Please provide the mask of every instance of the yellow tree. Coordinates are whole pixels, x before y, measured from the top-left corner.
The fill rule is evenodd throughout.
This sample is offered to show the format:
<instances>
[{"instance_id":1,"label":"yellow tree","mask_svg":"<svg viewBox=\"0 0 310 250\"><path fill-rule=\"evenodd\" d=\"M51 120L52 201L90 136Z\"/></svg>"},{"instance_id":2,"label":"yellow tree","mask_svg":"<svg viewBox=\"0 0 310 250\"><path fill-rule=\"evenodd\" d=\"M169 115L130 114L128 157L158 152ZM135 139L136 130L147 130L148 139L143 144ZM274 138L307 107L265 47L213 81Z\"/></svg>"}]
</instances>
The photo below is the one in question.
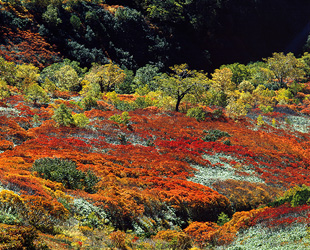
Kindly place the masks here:
<instances>
[{"instance_id":1,"label":"yellow tree","mask_svg":"<svg viewBox=\"0 0 310 250\"><path fill-rule=\"evenodd\" d=\"M9 88L7 84L4 80L0 79L0 100L2 100L10 96L11 94Z\"/></svg>"},{"instance_id":2,"label":"yellow tree","mask_svg":"<svg viewBox=\"0 0 310 250\"><path fill-rule=\"evenodd\" d=\"M226 106L227 99L231 92L235 90L236 86L234 82L233 84L232 78L233 74L230 68L223 68L221 69L216 69L214 73L212 74L211 87L211 91L215 97L215 103L220 105L222 106Z\"/></svg>"},{"instance_id":3,"label":"yellow tree","mask_svg":"<svg viewBox=\"0 0 310 250\"><path fill-rule=\"evenodd\" d=\"M256 106L260 105L269 106L274 106L275 102L275 91L271 90L270 90L263 85L260 85L256 87L252 94L252 101L251 105L255 107Z\"/></svg>"},{"instance_id":4,"label":"yellow tree","mask_svg":"<svg viewBox=\"0 0 310 250\"><path fill-rule=\"evenodd\" d=\"M4 59L5 58L0 57L0 79L3 79L6 83L10 85L14 85L16 84L15 80L16 76L16 68L14 63L13 62L9 62Z\"/></svg>"},{"instance_id":5,"label":"yellow tree","mask_svg":"<svg viewBox=\"0 0 310 250\"><path fill-rule=\"evenodd\" d=\"M304 64L301 60L299 60L295 57L293 53L289 53L286 55L282 52L280 53L273 53L273 56L263 60L267 61L266 62L270 70L273 72L275 81L279 82L279 88L287 87L286 86L287 79L288 80L292 80L297 81L301 79L305 76L305 72L303 69L305 65Z\"/></svg>"},{"instance_id":6,"label":"yellow tree","mask_svg":"<svg viewBox=\"0 0 310 250\"><path fill-rule=\"evenodd\" d=\"M93 81L91 82L85 78L85 79L81 81L82 89L80 92L80 95L84 97L90 97L98 98L100 95L100 86L98 82L97 81Z\"/></svg>"},{"instance_id":7,"label":"yellow tree","mask_svg":"<svg viewBox=\"0 0 310 250\"><path fill-rule=\"evenodd\" d=\"M235 96L231 96L228 101L228 105L226 107L226 113L230 118L235 119L239 118L239 117L247 115L248 111L247 110L246 105L242 99L240 98L237 99Z\"/></svg>"},{"instance_id":8,"label":"yellow tree","mask_svg":"<svg viewBox=\"0 0 310 250\"><path fill-rule=\"evenodd\" d=\"M80 80L77 73L74 68L69 65L65 65L55 72L56 84L57 87L62 90L68 90L72 91L77 90L80 84Z\"/></svg>"},{"instance_id":9,"label":"yellow tree","mask_svg":"<svg viewBox=\"0 0 310 250\"><path fill-rule=\"evenodd\" d=\"M81 83L82 87L82 90L80 91L80 95L84 97L81 102L82 106L85 110L89 110L93 107L96 107L97 105L97 101L100 96L100 86L98 82L91 82L87 80L83 79Z\"/></svg>"},{"instance_id":10,"label":"yellow tree","mask_svg":"<svg viewBox=\"0 0 310 250\"><path fill-rule=\"evenodd\" d=\"M42 104L47 103L49 102L49 98L47 94L43 88L36 83L34 83L27 87L25 91L25 100L29 102L33 102L34 106L37 106L38 103Z\"/></svg>"},{"instance_id":11,"label":"yellow tree","mask_svg":"<svg viewBox=\"0 0 310 250\"><path fill-rule=\"evenodd\" d=\"M235 89L236 87L235 83L232 82L232 78L233 74L230 68L224 68L222 69L216 69L214 73L212 75L212 83L211 87L215 90L227 94Z\"/></svg>"},{"instance_id":12,"label":"yellow tree","mask_svg":"<svg viewBox=\"0 0 310 250\"><path fill-rule=\"evenodd\" d=\"M255 88L253 84L250 82L245 80L241 82L238 86L238 90L242 92L242 91L246 92L250 92L251 93Z\"/></svg>"},{"instance_id":13,"label":"yellow tree","mask_svg":"<svg viewBox=\"0 0 310 250\"><path fill-rule=\"evenodd\" d=\"M19 88L23 88L28 86L34 83L36 83L39 77L39 68L31 64L23 64L21 65L17 65L16 68L16 75L17 85Z\"/></svg>"},{"instance_id":14,"label":"yellow tree","mask_svg":"<svg viewBox=\"0 0 310 250\"><path fill-rule=\"evenodd\" d=\"M237 119L240 117L247 115L248 111L252 106L253 101L253 97L252 92L253 92L255 88L249 81L243 80L238 86L238 90L236 90L230 93L228 100L227 99L226 113L230 118Z\"/></svg>"},{"instance_id":15,"label":"yellow tree","mask_svg":"<svg viewBox=\"0 0 310 250\"><path fill-rule=\"evenodd\" d=\"M126 75L122 69L117 65L110 62L109 64L101 65L94 65L91 69L89 73L85 78L85 80L87 80L91 83L95 84L96 83L100 85L100 91L102 92L106 91L107 92L111 91L116 86L123 82L125 79Z\"/></svg>"},{"instance_id":16,"label":"yellow tree","mask_svg":"<svg viewBox=\"0 0 310 250\"><path fill-rule=\"evenodd\" d=\"M205 73L194 70L189 70L187 64L183 64L177 65L169 68L174 72L170 75L164 74L155 78L158 82L161 89L168 95L176 99L175 111L179 112L179 106L182 100L186 95L191 94L197 96L203 92L206 88L209 82L209 80Z\"/></svg>"}]
</instances>

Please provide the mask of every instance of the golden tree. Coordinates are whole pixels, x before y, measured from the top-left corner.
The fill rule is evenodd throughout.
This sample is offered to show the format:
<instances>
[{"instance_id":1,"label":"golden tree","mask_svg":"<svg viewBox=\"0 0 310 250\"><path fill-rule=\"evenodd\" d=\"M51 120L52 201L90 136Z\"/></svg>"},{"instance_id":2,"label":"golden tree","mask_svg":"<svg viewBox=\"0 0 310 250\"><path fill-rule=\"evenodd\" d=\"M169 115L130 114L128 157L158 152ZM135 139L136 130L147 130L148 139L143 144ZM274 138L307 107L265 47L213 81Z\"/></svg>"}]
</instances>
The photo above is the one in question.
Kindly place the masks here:
<instances>
[{"instance_id":1,"label":"golden tree","mask_svg":"<svg viewBox=\"0 0 310 250\"><path fill-rule=\"evenodd\" d=\"M80 83L80 81L77 73L74 68L69 65L65 65L55 72L55 77L57 81L56 84L57 87L62 90L76 90L78 87Z\"/></svg>"},{"instance_id":2,"label":"golden tree","mask_svg":"<svg viewBox=\"0 0 310 250\"><path fill-rule=\"evenodd\" d=\"M304 63L296 58L293 53L289 53L286 55L282 52L280 53L273 53L273 56L263 60L267 61L266 62L270 70L273 72L274 76L274 81L278 81L280 85L280 89L282 87L286 87L286 84L287 80L293 80L295 81L303 79L305 75L305 71L303 70L304 66Z\"/></svg>"},{"instance_id":3,"label":"golden tree","mask_svg":"<svg viewBox=\"0 0 310 250\"><path fill-rule=\"evenodd\" d=\"M21 65L17 65L16 68L16 78L18 87L22 88L25 87L26 87L34 83L36 83L39 77L39 68L31 64L23 64Z\"/></svg>"},{"instance_id":4,"label":"golden tree","mask_svg":"<svg viewBox=\"0 0 310 250\"><path fill-rule=\"evenodd\" d=\"M101 65L94 65L91 69L89 73L84 79L88 81L92 84L99 84L100 86L100 91L102 92L106 91L107 92L111 91L115 86L120 84L121 83L125 80L126 75L122 69L117 65L110 62L109 64Z\"/></svg>"},{"instance_id":5,"label":"golden tree","mask_svg":"<svg viewBox=\"0 0 310 250\"><path fill-rule=\"evenodd\" d=\"M235 90L236 86L235 83L232 82L232 78L233 74L230 68L223 68L221 69L216 69L214 73L212 74L211 87L210 89L213 96L214 96L214 100L215 104L222 106L226 106L227 99L231 93L231 92Z\"/></svg>"}]
</instances>

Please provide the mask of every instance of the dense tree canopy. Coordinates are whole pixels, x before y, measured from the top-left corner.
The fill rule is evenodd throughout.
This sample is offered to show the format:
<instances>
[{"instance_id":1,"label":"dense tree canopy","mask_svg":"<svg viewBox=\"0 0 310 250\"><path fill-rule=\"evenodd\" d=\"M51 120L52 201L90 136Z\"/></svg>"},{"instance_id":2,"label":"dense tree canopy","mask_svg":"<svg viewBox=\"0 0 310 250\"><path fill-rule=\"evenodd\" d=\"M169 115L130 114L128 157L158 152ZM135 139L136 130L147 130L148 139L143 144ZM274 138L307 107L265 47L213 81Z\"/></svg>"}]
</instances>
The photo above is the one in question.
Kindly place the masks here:
<instances>
[{"instance_id":1,"label":"dense tree canopy","mask_svg":"<svg viewBox=\"0 0 310 250\"><path fill-rule=\"evenodd\" d=\"M273 51L290 51L299 53L308 48L306 44L307 36L310 31L307 27L310 3L300 0L292 2L288 0L277 0L272 2L265 0L251 0L246 2L229 0L206 0L188 1L178 0L164 1L152 0L140 1L114 0L100 1L96 0L86 1L1 1L2 10L0 14L1 26L0 30L2 38L0 42L3 46L0 52L12 58L17 58L23 62L29 62L30 58L20 53L20 49L27 49L28 55L40 51L41 56L35 56L31 58L32 62L41 66L52 63L59 59L55 53L53 45L57 45L57 49L66 57L80 62L84 66L90 66L93 62L105 64L111 60L134 71L147 64L151 64L168 69L170 65L179 64L185 61L193 68L206 70L237 61L244 63L258 60L262 57L269 57ZM9 49L14 44L15 50Z\"/></svg>"}]
</instances>

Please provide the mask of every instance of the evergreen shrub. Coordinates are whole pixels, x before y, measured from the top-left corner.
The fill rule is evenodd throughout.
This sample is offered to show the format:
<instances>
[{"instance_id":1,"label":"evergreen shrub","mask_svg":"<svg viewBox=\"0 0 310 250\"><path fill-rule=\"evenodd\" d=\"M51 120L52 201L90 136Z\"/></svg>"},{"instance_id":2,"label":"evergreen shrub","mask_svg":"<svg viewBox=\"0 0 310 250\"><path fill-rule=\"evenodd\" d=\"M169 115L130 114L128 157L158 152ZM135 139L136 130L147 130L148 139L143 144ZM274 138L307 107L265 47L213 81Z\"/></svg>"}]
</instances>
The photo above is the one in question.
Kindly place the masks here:
<instances>
[{"instance_id":1,"label":"evergreen shrub","mask_svg":"<svg viewBox=\"0 0 310 250\"><path fill-rule=\"evenodd\" d=\"M309 187L305 185L300 186L302 187L298 186L294 187L295 188L290 189L284 193L284 195L278 198L273 202L270 204L273 206L279 206L284 204L285 203L290 203L291 206L294 207L310 203L310 187Z\"/></svg>"},{"instance_id":2,"label":"evergreen shrub","mask_svg":"<svg viewBox=\"0 0 310 250\"><path fill-rule=\"evenodd\" d=\"M99 180L99 179L90 169L85 173L77 169L77 166L75 162L69 160L57 158L42 158L35 161L32 167L32 171L37 172L39 176L45 179L62 183L67 189L83 189L90 193L95 193L94 187Z\"/></svg>"},{"instance_id":3,"label":"evergreen shrub","mask_svg":"<svg viewBox=\"0 0 310 250\"><path fill-rule=\"evenodd\" d=\"M221 138L226 137L230 137L232 136L228 133L224 131L216 130L208 130L210 131L203 130L205 131L203 132L208 134L206 135L202 138L202 140L207 141L212 141L214 142ZM226 143L228 144L224 143L227 145L229 145L229 142Z\"/></svg>"},{"instance_id":4,"label":"evergreen shrub","mask_svg":"<svg viewBox=\"0 0 310 250\"><path fill-rule=\"evenodd\" d=\"M87 96L83 98L81 102L82 108L86 111L88 111L92 109L93 108L97 108L98 106L97 102L97 98L91 96Z\"/></svg>"},{"instance_id":5,"label":"evergreen shrub","mask_svg":"<svg viewBox=\"0 0 310 250\"><path fill-rule=\"evenodd\" d=\"M116 114L110 117L109 120L113 121L119 124L128 125L129 121L131 117L129 116L128 112L124 112L120 115Z\"/></svg>"},{"instance_id":6,"label":"evergreen shrub","mask_svg":"<svg viewBox=\"0 0 310 250\"><path fill-rule=\"evenodd\" d=\"M195 118L198 121L202 121L204 120L206 115L202 108L198 107L194 107L194 108L189 109L187 112L186 116Z\"/></svg>"},{"instance_id":7,"label":"evergreen shrub","mask_svg":"<svg viewBox=\"0 0 310 250\"><path fill-rule=\"evenodd\" d=\"M69 126L74 124L74 120L71 113L72 113L72 110L68 108L65 104L62 103L54 112L54 115L51 117L59 124L65 126Z\"/></svg>"}]
</instances>

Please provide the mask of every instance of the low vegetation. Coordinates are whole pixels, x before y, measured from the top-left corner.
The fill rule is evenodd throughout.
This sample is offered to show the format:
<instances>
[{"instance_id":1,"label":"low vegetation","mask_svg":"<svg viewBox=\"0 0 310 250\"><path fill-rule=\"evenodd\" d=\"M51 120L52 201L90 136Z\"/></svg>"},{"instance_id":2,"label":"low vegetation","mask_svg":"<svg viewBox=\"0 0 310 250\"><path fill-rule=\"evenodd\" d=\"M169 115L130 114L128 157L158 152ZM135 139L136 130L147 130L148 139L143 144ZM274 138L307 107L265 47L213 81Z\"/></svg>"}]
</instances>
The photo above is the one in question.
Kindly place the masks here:
<instances>
[{"instance_id":1,"label":"low vegetation","mask_svg":"<svg viewBox=\"0 0 310 250\"><path fill-rule=\"evenodd\" d=\"M310 196L308 172L309 154L307 145L309 139L308 102L309 88L304 63L293 80L293 75L286 74L287 78L279 79L266 64L260 64L259 68L249 65L242 68L247 72L245 80L233 81L243 76L230 65L217 70L208 78L206 73L189 70L187 65L175 65L169 75L156 71L151 81L152 91L146 82L140 81L134 94L118 94L118 86L136 87L122 76L122 80L109 85L111 91L107 92L104 81L109 74L105 67L98 66L88 71L80 67L78 63L67 60L54 64L42 70L26 64L19 65L0 59L1 67L9 70L0 72L4 92L1 104L1 154L0 227L4 233L0 243L4 247L16 246L37 249L90 249L101 248L114 249L221 249L239 247L244 236L248 239L243 243L252 247L254 240L262 244L252 232L258 232L261 237L269 233L273 235L280 231L284 238L298 228L302 229L296 236L302 244L307 244L307 228ZM70 76L63 75L61 86L55 72L62 68L65 63L78 76L73 88ZM285 250L295 246L295 240L279 242ZM195 93L192 82L201 80L203 88ZM259 70L270 72L259 79L255 72ZM288 56L280 53L272 56L276 59ZM145 69L136 76L142 79ZM115 74L126 74L119 69ZM65 77L71 83L66 87ZM166 91L171 82L171 92ZM298 62L305 60L305 55ZM174 95L178 90L181 95Z\"/></svg>"},{"instance_id":2,"label":"low vegetation","mask_svg":"<svg viewBox=\"0 0 310 250\"><path fill-rule=\"evenodd\" d=\"M129 6L111 5L109 1L0 1L0 91L0 249L225 249L292 249L309 247L310 179L309 175L310 155L310 55L306 52L296 57L293 53L275 53L260 61L247 64L234 63L221 66L209 73L171 59L174 49L184 51L173 39L179 27L187 27L193 34L206 28L200 21L214 23L221 10L232 7L231 1L204 1L157 1L131 2ZM199 16L196 7L212 4L201 12L213 15ZM59 54L49 42L55 42L63 53ZM71 60L62 58L67 55Z\"/></svg>"}]
</instances>

